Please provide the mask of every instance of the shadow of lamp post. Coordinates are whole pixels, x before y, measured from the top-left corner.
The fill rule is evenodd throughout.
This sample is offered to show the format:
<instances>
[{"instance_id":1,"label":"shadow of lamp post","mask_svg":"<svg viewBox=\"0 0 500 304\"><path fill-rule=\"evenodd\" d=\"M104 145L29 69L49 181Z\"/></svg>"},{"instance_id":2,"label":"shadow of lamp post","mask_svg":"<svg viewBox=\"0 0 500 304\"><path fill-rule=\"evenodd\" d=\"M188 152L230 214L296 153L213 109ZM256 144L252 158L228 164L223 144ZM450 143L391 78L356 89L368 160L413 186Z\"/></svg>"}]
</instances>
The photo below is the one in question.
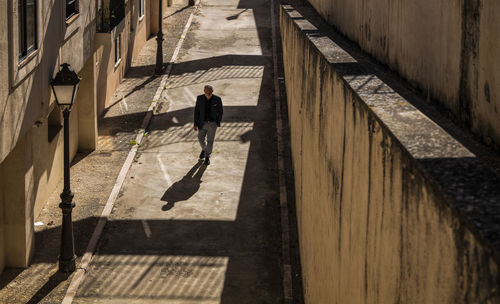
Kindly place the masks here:
<instances>
[{"instance_id":1,"label":"shadow of lamp post","mask_svg":"<svg viewBox=\"0 0 500 304\"><path fill-rule=\"evenodd\" d=\"M69 69L69 64L65 63L61 65L62 68L51 82L51 86L57 103L63 112L64 122L64 188L60 196L62 201L59 206L62 210L62 216L63 214L61 241L59 261L59 271L66 273L75 271L75 260L72 217L72 210L75 205L72 201L74 196L70 188L70 167L69 144L69 117L76 94L80 80L76 73Z\"/></svg>"},{"instance_id":2,"label":"shadow of lamp post","mask_svg":"<svg viewBox=\"0 0 500 304\"><path fill-rule=\"evenodd\" d=\"M159 3L158 22L158 31L156 41L157 39L157 44L156 63L155 74L162 74L163 72L163 52L162 48L163 36L162 28L163 12L162 7L163 9L162 0L159 0L158 3Z\"/></svg>"}]
</instances>

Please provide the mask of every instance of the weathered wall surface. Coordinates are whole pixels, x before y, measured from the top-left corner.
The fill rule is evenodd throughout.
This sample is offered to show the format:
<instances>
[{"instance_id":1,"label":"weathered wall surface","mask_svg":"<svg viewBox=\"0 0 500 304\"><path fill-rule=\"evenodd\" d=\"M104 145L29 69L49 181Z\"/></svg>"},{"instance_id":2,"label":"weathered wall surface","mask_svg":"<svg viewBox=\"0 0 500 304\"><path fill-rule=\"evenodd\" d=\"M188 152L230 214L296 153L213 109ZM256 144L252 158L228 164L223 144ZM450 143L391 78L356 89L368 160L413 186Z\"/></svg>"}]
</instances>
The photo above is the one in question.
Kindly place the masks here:
<instances>
[{"instance_id":1,"label":"weathered wall surface","mask_svg":"<svg viewBox=\"0 0 500 304\"><path fill-rule=\"evenodd\" d=\"M51 92L50 81L59 69L59 65L64 62L71 64L71 68L82 78L70 119L70 158L79 150L94 150L97 143L97 127L98 109L102 112L129 65L147 40L151 27L151 1L146 1L146 11L143 17L139 16L139 0L126 0L126 18L110 33L96 33L96 0L78 0L78 13L66 20L65 15L64 1L51 1L37 0L37 49L24 58L19 57L18 0L0 2L0 273L7 266L26 267L33 252L33 222L63 175L63 145L62 116ZM121 35L121 48L122 60L115 66L114 57L114 37Z\"/></svg>"},{"instance_id":2,"label":"weathered wall surface","mask_svg":"<svg viewBox=\"0 0 500 304\"><path fill-rule=\"evenodd\" d=\"M109 33L97 33L95 41L96 45L96 50L95 54L96 66L95 74L96 79L97 111L99 117L108 106L116 89L123 79L126 69L126 61L128 54L128 40L129 28L125 26L128 22L128 16ZM121 38L121 59L115 64L115 39L119 34Z\"/></svg>"},{"instance_id":3,"label":"weathered wall surface","mask_svg":"<svg viewBox=\"0 0 500 304\"><path fill-rule=\"evenodd\" d=\"M79 0L80 13L67 20L64 17L64 1L37 1L37 37L36 50L24 58L19 57L18 8L18 1L4 1L0 3L0 177L0 231L4 234L0 238L0 272L7 266L26 267L33 253L33 221L62 176L63 154L62 128L51 136L53 127L62 126L62 118L52 95L49 83L51 79L59 69L59 63L66 62L71 63L71 68L77 72L82 70L86 59L92 58L95 29L95 1L87 0ZM78 118L88 118L78 112L79 96L71 115L70 127L71 157L74 156L79 145Z\"/></svg>"},{"instance_id":4,"label":"weathered wall surface","mask_svg":"<svg viewBox=\"0 0 500 304\"><path fill-rule=\"evenodd\" d=\"M135 0L134 5L131 9L131 15L130 26L131 30L130 37L129 50L128 52L129 56L128 65L129 67L133 59L137 57L143 47L151 34L151 25L152 21L151 16L152 12L151 11L150 5L146 5L144 9L144 14L141 18L139 10L139 0Z\"/></svg>"},{"instance_id":5,"label":"weathered wall surface","mask_svg":"<svg viewBox=\"0 0 500 304\"><path fill-rule=\"evenodd\" d=\"M308 0L318 12L332 25L351 39L357 42L366 51L399 73L431 98L438 101L469 126L488 143L500 145L500 97L500 70L497 58L500 51L500 36L498 20L500 13L500 4L496 1L462 0L410 0L406 1L330 0Z\"/></svg>"},{"instance_id":6,"label":"weathered wall surface","mask_svg":"<svg viewBox=\"0 0 500 304\"><path fill-rule=\"evenodd\" d=\"M66 62L71 64L71 69L78 72L83 68L84 64L93 54L95 27L95 1L87 0L79 1L80 13L72 19L66 21L62 15L64 11L63 2L59 1L54 2L37 0L38 29L37 36L37 50L32 53L24 59L19 59L19 36L17 24L18 20L18 1L3 1L0 5L0 63L0 114L0 163L13 150L17 142L30 131L35 122L48 115L54 101L49 84L51 79L59 69L59 64Z\"/></svg>"},{"instance_id":7,"label":"weathered wall surface","mask_svg":"<svg viewBox=\"0 0 500 304\"><path fill-rule=\"evenodd\" d=\"M291 135L301 259L306 303L495 303L499 301L499 262L493 248L469 222L455 202L460 200L475 174L462 174L480 168L475 156L322 33L289 6L281 8L281 33ZM500 193L487 187L491 184L483 184L476 189L490 189L485 194L470 194L479 201L498 201ZM345 4L344 13L338 11L337 18L343 14L346 21L355 17L349 11L358 8L352 3ZM451 174L457 178L450 185L436 177ZM457 83L458 79L452 80L427 73L437 81ZM471 164L467 170L454 165L458 162ZM379 36L372 27L371 39L376 42ZM413 8L417 12L427 6L422 4ZM449 65L450 71L458 71L451 61ZM453 190L459 184L463 191ZM440 55L441 61L449 60Z\"/></svg>"}]
</instances>

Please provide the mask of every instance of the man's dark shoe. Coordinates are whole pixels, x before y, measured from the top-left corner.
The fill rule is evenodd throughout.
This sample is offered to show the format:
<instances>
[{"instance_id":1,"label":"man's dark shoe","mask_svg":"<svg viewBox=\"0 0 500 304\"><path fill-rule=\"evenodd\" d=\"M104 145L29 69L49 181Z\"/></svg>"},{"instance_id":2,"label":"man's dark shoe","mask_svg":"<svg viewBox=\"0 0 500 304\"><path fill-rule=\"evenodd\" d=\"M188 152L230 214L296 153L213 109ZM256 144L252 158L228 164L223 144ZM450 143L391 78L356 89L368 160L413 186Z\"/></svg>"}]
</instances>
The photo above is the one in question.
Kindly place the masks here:
<instances>
[{"instance_id":1,"label":"man's dark shoe","mask_svg":"<svg viewBox=\"0 0 500 304\"><path fill-rule=\"evenodd\" d=\"M211 158L207 157L206 156L204 164L208 166L209 164L210 166L210 159Z\"/></svg>"},{"instance_id":2,"label":"man's dark shoe","mask_svg":"<svg viewBox=\"0 0 500 304\"><path fill-rule=\"evenodd\" d=\"M205 152L203 149L200 154L199 159L204 159L205 157Z\"/></svg>"}]
</instances>

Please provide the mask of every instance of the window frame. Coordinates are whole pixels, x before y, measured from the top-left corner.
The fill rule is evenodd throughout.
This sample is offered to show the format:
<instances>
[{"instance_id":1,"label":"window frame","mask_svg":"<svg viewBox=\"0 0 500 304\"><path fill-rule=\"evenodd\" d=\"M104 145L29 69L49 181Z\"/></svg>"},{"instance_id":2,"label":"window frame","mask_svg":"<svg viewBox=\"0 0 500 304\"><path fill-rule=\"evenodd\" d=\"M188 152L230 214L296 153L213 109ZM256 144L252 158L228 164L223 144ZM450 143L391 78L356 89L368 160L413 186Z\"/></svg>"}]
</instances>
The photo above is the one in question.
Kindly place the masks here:
<instances>
[{"instance_id":1,"label":"window frame","mask_svg":"<svg viewBox=\"0 0 500 304\"><path fill-rule=\"evenodd\" d=\"M139 20L142 20L144 18L145 14L145 0L139 0Z\"/></svg>"},{"instance_id":2,"label":"window frame","mask_svg":"<svg viewBox=\"0 0 500 304\"><path fill-rule=\"evenodd\" d=\"M65 20L68 20L79 13L78 7L79 1L77 0L65 0L65 16L66 14Z\"/></svg>"},{"instance_id":3,"label":"window frame","mask_svg":"<svg viewBox=\"0 0 500 304\"><path fill-rule=\"evenodd\" d=\"M34 28L36 28L36 41L35 48L28 54L24 57L20 56L20 35L19 20L18 18L20 14L19 9L19 0L8 0L9 13L7 17L8 21L8 48L9 84L9 91L15 90L20 85L36 70L39 68L42 56L41 54L42 46L41 42L44 40L43 26L44 22L42 10L44 6L44 0L35 0L35 4L36 24Z\"/></svg>"},{"instance_id":4,"label":"window frame","mask_svg":"<svg viewBox=\"0 0 500 304\"><path fill-rule=\"evenodd\" d=\"M114 40L114 57L115 67L119 65L121 61L121 33L117 33Z\"/></svg>"},{"instance_id":5,"label":"window frame","mask_svg":"<svg viewBox=\"0 0 500 304\"><path fill-rule=\"evenodd\" d=\"M22 62L33 53L38 50L38 45L39 39L38 35L39 19L39 14L38 9L39 4L37 0L31 0L33 3L33 10L34 16L32 34L33 32L33 43L29 45L28 44L29 39L28 34L28 19L27 12L28 0L18 0L17 6L18 6L17 26L18 42L18 62Z\"/></svg>"}]
</instances>

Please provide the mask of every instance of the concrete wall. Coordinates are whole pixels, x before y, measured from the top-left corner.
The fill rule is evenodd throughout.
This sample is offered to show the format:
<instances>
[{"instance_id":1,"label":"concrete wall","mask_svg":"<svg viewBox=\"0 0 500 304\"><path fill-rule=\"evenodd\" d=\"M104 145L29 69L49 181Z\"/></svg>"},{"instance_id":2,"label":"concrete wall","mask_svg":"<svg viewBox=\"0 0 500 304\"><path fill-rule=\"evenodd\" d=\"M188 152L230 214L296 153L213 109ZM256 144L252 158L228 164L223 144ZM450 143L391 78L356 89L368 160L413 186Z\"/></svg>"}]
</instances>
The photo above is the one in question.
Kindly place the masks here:
<instances>
[{"instance_id":1,"label":"concrete wall","mask_svg":"<svg viewBox=\"0 0 500 304\"><path fill-rule=\"evenodd\" d=\"M328 22L357 43L366 51L399 73L426 94L449 109L453 114L483 138L485 142L500 146L500 114L497 110L500 106L500 70L497 58L500 51L500 36L498 20L500 13L500 5L498 1L458 0L419 0L397 1L382 0L378 1L356 0L308 0Z\"/></svg>"},{"instance_id":2,"label":"concrete wall","mask_svg":"<svg viewBox=\"0 0 500 304\"><path fill-rule=\"evenodd\" d=\"M471 223L457 203L475 177L490 171L480 166L474 155L435 124L368 69L363 66L290 7L286 6L281 9L281 33L292 147L301 260L306 303L498 303L500 276L498 255L482 233L486 231ZM479 188L495 189L499 179L494 177L491 184L473 184L476 194L471 194L478 202L499 201L500 194L495 190L487 191L484 197L476 197ZM344 10L336 12L336 17L357 22L353 12L363 13L366 8L356 7L353 1L345 4ZM453 186L439 180L440 176L449 176L451 171L455 179ZM371 40L381 40L372 27ZM412 8L418 12L427 8L425 4ZM470 162L468 169L458 168L460 163ZM478 211L486 219L488 213ZM385 2L377 1L382 8ZM454 189L458 184L461 191Z\"/></svg>"}]
</instances>

